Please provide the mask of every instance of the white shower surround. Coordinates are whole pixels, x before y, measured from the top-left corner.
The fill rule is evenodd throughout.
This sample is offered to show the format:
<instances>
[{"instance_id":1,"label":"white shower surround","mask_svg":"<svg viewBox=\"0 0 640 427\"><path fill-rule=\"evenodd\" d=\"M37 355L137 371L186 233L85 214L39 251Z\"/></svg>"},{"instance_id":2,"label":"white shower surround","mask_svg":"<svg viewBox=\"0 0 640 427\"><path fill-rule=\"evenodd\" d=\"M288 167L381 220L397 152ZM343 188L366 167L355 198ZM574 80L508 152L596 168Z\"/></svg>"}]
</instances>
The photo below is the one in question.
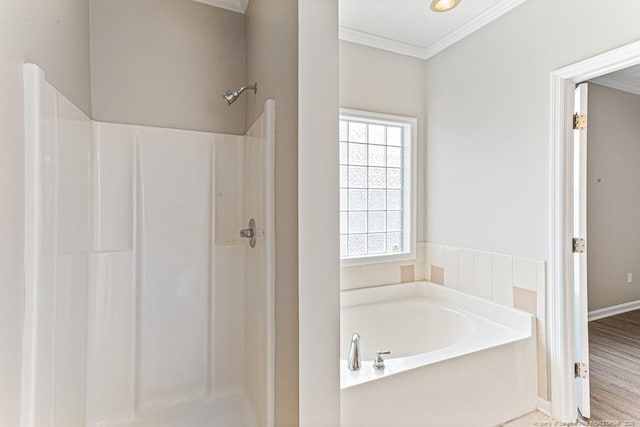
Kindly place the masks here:
<instances>
[{"instance_id":1,"label":"white shower surround","mask_svg":"<svg viewBox=\"0 0 640 427\"><path fill-rule=\"evenodd\" d=\"M369 426L468 426L471 418L474 425L483 426L495 425L536 409L537 392L535 346L535 319L532 315L428 282L417 282L345 291L341 293L341 417L343 427ZM353 331L361 335L363 367L356 372L348 370L345 357ZM373 370L372 360L376 350L392 351L385 359L385 371Z\"/></svg>"},{"instance_id":2,"label":"white shower surround","mask_svg":"<svg viewBox=\"0 0 640 427\"><path fill-rule=\"evenodd\" d=\"M274 413L274 227L273 202L275 102L267 100L264 113L244 137L228 135L93 122L48 84L41 69L31 64L25 65L26 171L26 291L22 426L165 426L184 425L273 426ZM257 222L259 239L253 250L237 234L253 216Z\"/></svg>"}]
</instances>

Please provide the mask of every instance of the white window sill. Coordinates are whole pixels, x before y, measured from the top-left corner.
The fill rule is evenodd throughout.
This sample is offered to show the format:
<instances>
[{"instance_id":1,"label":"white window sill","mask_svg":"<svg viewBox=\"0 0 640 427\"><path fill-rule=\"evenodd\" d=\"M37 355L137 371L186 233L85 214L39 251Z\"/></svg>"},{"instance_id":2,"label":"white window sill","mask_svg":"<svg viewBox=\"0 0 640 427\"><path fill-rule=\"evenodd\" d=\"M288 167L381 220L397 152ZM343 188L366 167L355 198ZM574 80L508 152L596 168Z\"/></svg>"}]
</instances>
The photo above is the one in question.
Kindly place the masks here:
<instances>
[{"instance_id":1,"label":"white window sill","mask_svg":"<svg viewBox=\"0 0 640 427\"><path fill-rule=\"evenodd\" d=\"M364 256L360 257L344 258L341 259L341 267L348 267L377 264L383 264L395 262L410 261L416 260L416 255L415 250L411 252L407 252L394 254L374 255Z\"/></svg>"}]
</instances>

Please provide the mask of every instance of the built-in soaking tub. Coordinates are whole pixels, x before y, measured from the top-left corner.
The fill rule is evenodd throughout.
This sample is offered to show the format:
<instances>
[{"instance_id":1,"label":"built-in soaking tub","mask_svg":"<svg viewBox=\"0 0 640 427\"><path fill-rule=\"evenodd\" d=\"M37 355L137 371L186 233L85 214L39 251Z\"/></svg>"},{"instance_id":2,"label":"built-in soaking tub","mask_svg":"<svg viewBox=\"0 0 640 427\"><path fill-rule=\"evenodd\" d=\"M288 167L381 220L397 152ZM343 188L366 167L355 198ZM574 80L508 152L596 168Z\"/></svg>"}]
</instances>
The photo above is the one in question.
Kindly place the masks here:
<instances>
[{"instance_id":1,"label":"built-in soaking tub","mask_svg":"<svg viewBox=\"0 0 640 427\"><path fill-rule=\"evenodd\" d=\"M536 405L537 383L535 335L535 318L527 313L500 305L428 282L409 283L341 292L341 380L342 426L493 426L534 409ZM362 368L358 371L348 371L346 360L353 332L358 332L361 338ZM377 351L392 351L386 358L384 371L373 370L373 359Z\"/></svg>"}]
</instances>

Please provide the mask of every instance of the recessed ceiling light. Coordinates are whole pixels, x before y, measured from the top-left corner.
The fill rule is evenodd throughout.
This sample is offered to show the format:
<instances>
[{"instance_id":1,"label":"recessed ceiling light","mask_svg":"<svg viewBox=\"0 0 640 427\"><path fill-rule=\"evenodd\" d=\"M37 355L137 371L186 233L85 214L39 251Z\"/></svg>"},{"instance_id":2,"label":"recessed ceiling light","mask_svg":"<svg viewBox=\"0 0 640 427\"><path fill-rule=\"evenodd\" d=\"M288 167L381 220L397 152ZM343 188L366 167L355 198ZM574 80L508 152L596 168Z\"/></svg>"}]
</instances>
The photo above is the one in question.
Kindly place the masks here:
<instances>
[{"instance_id":1,"label":"recessed ceiling light","mask_svg":"<svg viewBox=\"0 0 640 427\"><path fill-rule=\"evenodd\" d=\"M460 0L432 0L431 5L431 9L436 12L443 12L448 11L456 7L460 2Z\"/></svg>"}]
</instances>

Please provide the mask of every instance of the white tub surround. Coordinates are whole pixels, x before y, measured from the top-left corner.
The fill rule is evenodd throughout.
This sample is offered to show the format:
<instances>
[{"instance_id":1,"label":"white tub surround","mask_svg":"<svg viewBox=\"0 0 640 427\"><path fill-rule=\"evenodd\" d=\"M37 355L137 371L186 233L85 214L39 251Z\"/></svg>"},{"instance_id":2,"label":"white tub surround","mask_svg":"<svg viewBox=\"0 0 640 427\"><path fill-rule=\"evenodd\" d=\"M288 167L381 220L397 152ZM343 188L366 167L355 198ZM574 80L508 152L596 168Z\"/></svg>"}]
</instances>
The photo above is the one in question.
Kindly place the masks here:
<instances>
[{"instance_id":1,"label":"white tub surround","mask_svg":"<svg viewBox=\"0 0 640 427\"><path fill-rule=\"evenodd\" d=\"M544 293L546 278L546 266L544 261L530 258L526 258L438 244L426 243L425 248L425 279L433 282L510 307L515 307L529 312L533 314L544 314L544 298L538 299L538 293Z\"/></svg>"},{"instance_id":2,"label":"white tub surround","mask_svg":"<svg viewBox=\"0 0 640 427\"><path fill-rule=\"evenodd\" d=\"M341 372L342 426L425 425L468 425L472 413L475 425L492 425L535 409L537 392L535 318L527 313L509 308L429 282L411 283L341 292ZM356 372L348 370L345 358L354 331L361 335L362 368ZM391 350L391 355L386 358L384 371L374 370L371 362L377 350ZM381 404L371 404L379 400Z\"/></svg>"},{"instance_id":3,"label":"white tub surround","mask_svg":"<svg viewBox=\"0 0 640 427\"><path fill-rule=\"evenodd\" d=\"M545 400L549 399L548 382L546 332L545 324L546 308L546 261L431 243L425 243L425 278L432 282L509 307L517 308L535 315L537 319L538 371L539 397Z\"/></svg>"}]
</instances>

